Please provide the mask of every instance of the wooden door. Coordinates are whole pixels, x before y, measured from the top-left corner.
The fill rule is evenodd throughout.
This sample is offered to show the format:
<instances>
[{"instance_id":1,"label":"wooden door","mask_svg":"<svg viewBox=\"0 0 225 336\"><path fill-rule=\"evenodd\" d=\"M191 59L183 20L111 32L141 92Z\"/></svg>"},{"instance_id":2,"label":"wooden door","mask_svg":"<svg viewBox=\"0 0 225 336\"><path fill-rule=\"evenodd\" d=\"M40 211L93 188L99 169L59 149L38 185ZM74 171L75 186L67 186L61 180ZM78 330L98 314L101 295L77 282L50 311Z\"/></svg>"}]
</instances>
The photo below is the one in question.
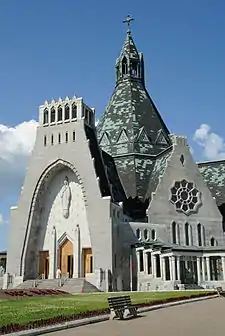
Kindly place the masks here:
<instances>
[{"instance_id":1,"label":"wooden door","mask_svg":"<svg viewBox=\"0 0 225 336\"><path fill-rule=\"evenodd\" d=\"M60 249L60 256L61 254L60 261L60 267L62 275L65 274L69 273L69 276L72 277L73 273L73 245L71 241L67 240L62 244L62 245Z\"/></svg>"},{"instance_id":2,"label":"wooden door","mask_svg":"<svg viewBox=\"0 0 225 336\"><path fill-rule=\"evenodd\" d=\"M87 248L83 249L83 262L84 276L85 278L86 273L93 273L93 262L92 249L90 248Z\"/></svg>"},{"instance_id":3,"label":"wooden door","mask_svg":"<svg viewBox=\"0 0 225 336\"><path fill-rule=\"evenodd\" d=\"M47 279L49 275L49 251L39 251L39 276L44 276L45 279Z\"/></svg>"}]
</instances>

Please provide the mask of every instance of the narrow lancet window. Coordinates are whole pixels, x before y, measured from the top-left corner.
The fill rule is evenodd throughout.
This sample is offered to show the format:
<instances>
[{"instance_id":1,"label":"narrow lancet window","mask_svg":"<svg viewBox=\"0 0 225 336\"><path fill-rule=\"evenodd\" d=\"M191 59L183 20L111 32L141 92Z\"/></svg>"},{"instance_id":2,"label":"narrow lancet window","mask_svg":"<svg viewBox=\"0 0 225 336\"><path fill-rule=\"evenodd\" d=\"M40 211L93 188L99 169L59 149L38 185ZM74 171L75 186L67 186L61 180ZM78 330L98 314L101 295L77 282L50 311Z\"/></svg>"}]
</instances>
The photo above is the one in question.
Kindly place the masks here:
<instances>
[{"instance_id":1,"label":"narrow lancet window","mask_svg":"<svg viewBox=\"0 0 225 336\"><path fill-rule=\"evenodd\" d=\"M173 222L172 225L172 242L173 244L177 244L177 226L176 222Z\"/></svg>"},{"instance_id":2,"label":"narrow lancet window","mask_svg":"<svg viewBox=\"0 0 225 336\"><path fill-rule=\"evenodd\" d=\"M202 246L202 228L200 222L197 226L198 241L198 245L201 246Z\"/></svg>"},{"instance_id":3,"label":"narrow lancet window","mask_svg":"<svg viewBox=\"0 0 225 336\"><path fill-rule=\"evenodd\" d=\"M43 115L43 124L48 124L49 120L49 114L48 109L45 109Z\"/></svg>"},{"instance_id":4,"label":"narrow lancet window","mask_svg":"<svg viewBox=\"0 0 225 336\"><path fill-rule=\"evenodd\" d=\"M58 121L62 121L62 108L60 105L58 108Z\"/></svg>"},{"instance_id":5,"label":"narrow lancet window","mask_svg":"<svg viewBox=\"0 0 225 336\"><path fill-rule=\"evenodd\" d=\"M56 120L56 116L55 109L53 106L51 109L51 123L55 122Z\"/></svg>"},{"instance_id":6,"label":"narrow lancet window","mask_svg":"<svg viewBox=\"0 0 225 336\"><path fill-rule=\"evenodd\" d=\"M77 107L75 103L73 103L72 108L72 119L76 119L77 117Z\"/></svg>"},{"instance_id":7,"label":"narrow lancet window","mask_svg":"<svg viewBox=\"0 0 225 336\"><path fill-rule=\"evenodd\" d=\"M124 75L128 73L128 70L127 59L125 56L122 61L122 74Z\"/></svg>"},{"instance_id":8,"label":"narrow lancet window","mask_svg":"<svg viewBox=\"0 0 225 336\"><path fill-rule=\"evenodd\" d=\"M65 106L65 120L69 120L70 118L70 108L68 104Z\"/></svg>"}]
</instances>

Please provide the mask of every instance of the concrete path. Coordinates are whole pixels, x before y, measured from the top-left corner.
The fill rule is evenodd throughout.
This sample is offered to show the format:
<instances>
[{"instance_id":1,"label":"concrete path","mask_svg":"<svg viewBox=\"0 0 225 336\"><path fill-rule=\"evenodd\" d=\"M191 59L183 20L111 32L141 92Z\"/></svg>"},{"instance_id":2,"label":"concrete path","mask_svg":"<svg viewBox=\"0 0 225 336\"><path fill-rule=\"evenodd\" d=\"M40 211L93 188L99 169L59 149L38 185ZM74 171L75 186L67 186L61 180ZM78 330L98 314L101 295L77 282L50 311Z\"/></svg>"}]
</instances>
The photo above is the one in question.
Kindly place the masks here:
<instances>
[{"instance_id":1,"label":"concrete path","mask_svg":"<svg viewBox=\"0 0 225 336\"><path fill-rule=\"evenodd\" d=\"M224 311L225 313L225 298L216 298L200 302L190 303L179 306L166 308L155 311L145 313L139 318L126 321L120 321L116 320L112 321L108 321L76 328L47 334L49 336L97 336L101 335L112 336L135 336L139 335L144 336L154 335L161 336L167 335L168 336L180 335L185 336L196 336L203 335L205 336L220 335L224 334L225 322Z\"/></svg>"}]
</instances>

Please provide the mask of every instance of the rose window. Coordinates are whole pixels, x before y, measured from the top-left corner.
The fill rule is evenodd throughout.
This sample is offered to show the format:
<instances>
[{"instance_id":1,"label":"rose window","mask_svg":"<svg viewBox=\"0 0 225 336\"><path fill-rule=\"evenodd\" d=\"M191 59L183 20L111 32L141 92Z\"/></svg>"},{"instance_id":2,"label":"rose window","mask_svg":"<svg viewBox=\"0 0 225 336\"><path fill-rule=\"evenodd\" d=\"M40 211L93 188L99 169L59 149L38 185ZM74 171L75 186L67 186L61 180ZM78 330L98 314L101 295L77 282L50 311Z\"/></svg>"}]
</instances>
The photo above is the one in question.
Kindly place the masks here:
<instances>
[{"instance_id":1,"label":"rose window","mask_svg":"<svg viewBox=\"0 0 225 336\"><path fill-rule=\"evenodd\" d=\"M170 200L174 205L177 211L181 211L187 215L191 213L192 212L196 212L199 207L202 203L201 202L201 193L198 191L193 182L189 182L185 180L181 180L183 181L176 181L170 191L171 192L170 196Z\"/></svg>"}]
</instances>

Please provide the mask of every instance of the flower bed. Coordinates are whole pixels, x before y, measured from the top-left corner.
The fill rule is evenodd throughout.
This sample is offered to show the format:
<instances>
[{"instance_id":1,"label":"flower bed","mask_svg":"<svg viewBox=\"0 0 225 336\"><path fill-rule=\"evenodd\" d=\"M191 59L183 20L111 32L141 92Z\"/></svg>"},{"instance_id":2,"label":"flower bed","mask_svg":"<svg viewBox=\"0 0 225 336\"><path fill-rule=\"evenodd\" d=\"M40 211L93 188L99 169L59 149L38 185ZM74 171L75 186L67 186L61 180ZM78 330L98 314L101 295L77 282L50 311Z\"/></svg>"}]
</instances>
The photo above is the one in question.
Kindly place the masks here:
<instances>
[{"instance_id":1,"label":"flower bed","mask_svg":"<svg viewBox=\"0 0 225 336\"><path fill-rule=\"evenodd\" d=\"M12 297L30 297L39 296L54 295L58 295L69 294L69 293L62 290L42 289L30 289L26 290L5 290L4 293Z\"/></svg>"},{"instance_id":2,"label":"flower bed","mask_svg":"<svg viewBox=\"0 0 225 336\"><path fill-rule=\"evenodd\" d=\"M110 313L108 308L104 309L95 310L74 314L68 316L62 315L56 317L45 319L41 319L28 323L25 325L16 324L12 324L0 327L0 335L8 334L9 333L16 332L24 330L32 329L54 325L74 320L79 320L85 318L100 316ZM187 295L180 297L176 297L164 299L142 303L136 304L137 308L149 307L162 304L178 301L181 301L193 298L197 298L201 297L212 296L216 294L215 292L211 292L207 293L201 293L194 295ZM52 292L54 290L43 290ZM42 289L38 291L43 291Z\"/></svg>"}]
</instances>

